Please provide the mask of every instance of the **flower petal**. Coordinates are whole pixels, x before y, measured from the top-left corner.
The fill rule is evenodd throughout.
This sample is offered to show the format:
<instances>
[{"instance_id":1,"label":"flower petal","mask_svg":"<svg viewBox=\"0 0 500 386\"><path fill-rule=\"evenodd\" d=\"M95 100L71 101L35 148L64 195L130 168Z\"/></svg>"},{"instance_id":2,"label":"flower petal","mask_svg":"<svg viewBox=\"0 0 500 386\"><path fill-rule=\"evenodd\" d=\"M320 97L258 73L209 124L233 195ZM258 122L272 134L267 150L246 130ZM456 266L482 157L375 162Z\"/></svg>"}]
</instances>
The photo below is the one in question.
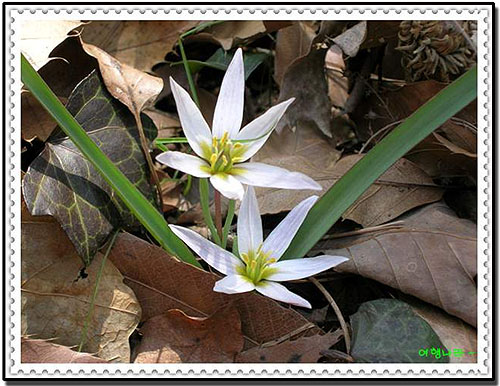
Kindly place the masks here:
<instances>
[{"instance_id":1,"label":"flower petal","mask_svg":"<svg viewBox=\"0 0 500 386\"><path fill-rule=\"evenodd\" d=\"M220 272L226 275L230 275L237 274L237 268L244 267L244 264L234 255L211 242L192 230L182 227L174 225L169 225L170 229L187 245L206 262L211 266Z\"/></svg>"},{"instance_id":2,"label":"flower petal","mask_svg":"<svg viewBox=\"0 0 500 386\"><path fill-rule=\"evenodd\" d=\"M235 200L242 200L244 193L244 189L241 183L234 177L230 175L223 173L218 173L210 177L210 180L214 188L227 198Z\"/></svg>"},{"instance_id":3,"label":"flower petal","mask_svg":"<svg viewBox=\"0 0 500 386\"><path fill-rule=\"evenodd\" d=\"M262 251L265 253L270 253L273 258L279 260L290 244L309 211L317 200L319 196L311 196L301 202L291 210L288 214L269 235L263 243Z\"/></svg>"},{"instance_id":4,"label":"flower petal","mask_svg":"<svg viewBox=\"0 0 500 386\"><path fill-rule=\"evenodd\" d=\"M212 135L209 127L198 108L190 96L188 92L178 85L172 77L170 77L170 87L175 100L180 121L185 135L191 147L196 154L203 158L209 156L203 152L203 143L206 146L210 146L212 139Z\"/></svg>"},{"instance_id":5,"label":"flower petal","mask_svg":"<svg viewBox=\"0 0 500 386\"><path fill-rule=\"evenodd\" d=\"M268 276L265 280L278 281L284 281L302 279L316 274L322 272L349 260L348 258L341 256L322 255L317 257L309 258L294 259L282 261L272 264L268 267L274 270L275 272Z\"/></svg>"},{"instance_id":6,"label":"flower petal","mask_svg":"<svg viewBox=\"0 0 500 386\"><path fill-rule=\"evenodd\" d=\"M174 169L176 169L199 178L204 178L209 177L212 175L202 168L209 166L205 161L195 156L175 151L167 151L157 156L156 160Z\"/></svg>"},{"instance_id":7,"label":"flower petal","mask_svg":"<svg viewBox=\"0 0 500 386\"><path fill-rule=\"evenodd\" d=\"M258 204L254 189L249 186L245 194L240 207L237 224L238 248L240 253L247 253L251 250L255 251L261 244L263 240L263 235L262 224L258 206Z\"/></svg>"},{"instance_id":8,"label":"flower petal","mask_svg":"<svg viewBox=\"0 0 500 386\"><path fill-rule=\"evenodd\" d=\"M300 190L304 189L317 190L322 190L321 186L311 178L299 172L292 172L282 168L261 163L255 162L246 162L248 163L238 164L232 168L231 172L238 180L244 184L255 186L271 188L296 189Z\"/></svg>"},{"instance_id":9,"label":"flower petal","mask_svg":"<svg viewBox=\"0 0 500 386\"><path fill-rule=\"evenodd\" d=\"M311 306L308 301L292 292L282 285L274 282L266 281L262 281L254 288L259 292L264 295L273 299L294 305L303 307L311 309Z\"/></svg>"},{"instance_id":10,"label":"flower petal","mask_svg":"<svg viewBox=\"0 0 500 386\"><path fill-rule=\"evenodd\" d=\"M244 67L241 47L236 52L231 62L228 67L222 82L215 109L212 128L213 136L221 138L224 132L228 132L230 139L234 138L240 129L242 123L244 103Z\"/></svg>"},{"instance_id":11,"label":"flower petal","mask_svg":"<svg viewBox=\"0 0 500 386\"><path fill-rule=\"evenodd\" d=\"M236 139L239 140L255 140L251 142L245 142L246 149L242 156L243 158L242 162L247 160L253 156L265 143L290 104L296 99L292 98L277 105L272 107L263 114L248 124L237 134Z\"/></svg>"},{"instance_id":12,"label":"flower petal","mask_svg":"<svg viewBox=\"0 0 500 386\"><path fill-rule=\"evenodd\" d=\"M251 291L255 289L255 285L245 277L241 275L230 275L216 282L213 290L216 292L220 292L230 294L240 293L247 292Z\"/></svg>"}]
</instances>

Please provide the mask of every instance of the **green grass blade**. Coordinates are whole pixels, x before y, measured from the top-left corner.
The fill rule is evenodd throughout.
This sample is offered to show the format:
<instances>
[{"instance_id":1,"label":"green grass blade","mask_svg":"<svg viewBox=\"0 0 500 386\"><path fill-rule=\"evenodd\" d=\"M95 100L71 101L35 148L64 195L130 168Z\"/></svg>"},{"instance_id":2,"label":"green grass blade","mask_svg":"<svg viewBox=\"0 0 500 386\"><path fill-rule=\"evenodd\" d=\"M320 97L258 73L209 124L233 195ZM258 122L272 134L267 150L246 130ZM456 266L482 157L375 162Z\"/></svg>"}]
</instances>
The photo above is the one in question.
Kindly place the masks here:
<instances>
[{"instance_id":1,"label":"green grass blade","mask_svg":"<svg viewBox=\"0 0 500 386\"><path fill-rule=\"evenodd\" d=\"M169 138L159 138L155 139L155 143L158 144L173 144L184 143L188 143L188 141L186 137L173 137Z\"/></svg>"},{"instance_id":2,"label":"green grass blade","mask_svg":"<svg viewBox=\"0 0 500 386\"><path fill-rule=\"evenodd\" d=\"M21 59L22 81L42 105L47 110L77 147L102 175L131 211L167 252L174 254L181 259L194 265L201 267L184 243L172 233L166 221L160 213L105 155L81 127L74 117L70 114L23 55Z\"/></svg>"},{"instance_id":3,"label":"green grass blade","mask_svg":"<svg viewBox=\"0 0 500 386\"><path fill-rule=\"evenodd\" d=\"M331 187L313 207L306 218L282 259L303 257L321 238L351 205L392 165L437 128L476 98L477 92L477 70L475 66L466 73L437 94L417 110L378 144Z\"/></svg>"}]
</instances>

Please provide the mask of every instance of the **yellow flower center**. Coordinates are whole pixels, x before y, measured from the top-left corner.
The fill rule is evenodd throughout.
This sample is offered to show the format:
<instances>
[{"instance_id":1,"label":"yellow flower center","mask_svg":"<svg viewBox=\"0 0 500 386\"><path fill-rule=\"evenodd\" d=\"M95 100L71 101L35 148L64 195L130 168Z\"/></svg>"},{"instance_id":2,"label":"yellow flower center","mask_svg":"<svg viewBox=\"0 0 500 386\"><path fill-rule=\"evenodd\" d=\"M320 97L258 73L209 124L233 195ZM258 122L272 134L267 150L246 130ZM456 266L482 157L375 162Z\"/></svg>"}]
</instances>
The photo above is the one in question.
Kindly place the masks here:
<instances>
[{"instance_id":1,"label":"yellow flower center","mask_svg":"<svg viewBox=\"0 0 500 386\"><path fill-rule=\"evenodd\" d=\"M258 284L260 281L265 279L276 270L268 266L276 262L276 259L270 258L271 252L265 253L262 250L262 245L255 251L250 251L247 253L241 253L240 255L246 266L239 269L239 273L255 284Z\"/></svg>"},{"instance_id":2,"label":"yellow flower center","mask_svg":"<svg viewBox=\"0 0 500 386\"><path fill-rule=\"evenodd\" d=\"M229 139L227 131L223 135L221 138L213 137L210 148L206 143L204 147L205 159L209 162L210 166L206 166L206 171L212 174L223 173L228 173L232 168L234 164L242 161L243 159L242 155L246 149L246 146L240 143L234 143Z\"/></svg>"}]
</instances>

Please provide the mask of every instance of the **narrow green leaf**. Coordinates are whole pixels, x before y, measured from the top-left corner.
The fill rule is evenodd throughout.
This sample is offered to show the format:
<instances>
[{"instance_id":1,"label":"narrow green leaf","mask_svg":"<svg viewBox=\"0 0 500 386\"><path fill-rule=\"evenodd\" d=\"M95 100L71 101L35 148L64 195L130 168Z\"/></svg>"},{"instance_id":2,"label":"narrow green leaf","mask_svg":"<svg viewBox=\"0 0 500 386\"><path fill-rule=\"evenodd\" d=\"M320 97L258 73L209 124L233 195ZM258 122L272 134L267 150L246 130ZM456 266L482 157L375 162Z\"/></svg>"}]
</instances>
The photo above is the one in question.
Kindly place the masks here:
<instances>
[{"instance_id":1,"label":"narrow green leaf","mask_svg":"<svg viewBox=\"0 0 500 386\"><path fill-rule=\"evenodd\" d=\"M186 246L172 233L163 217L143 195L106 156L89 137L76 120L66 109L23 55L21 55L21 71L22 81L50 114L77 147L101 174L127 206L166 251L174 254L183 260L199 267L199 264Z\"/></svg>"},{"instance_id":2,"label":"narrow green leaf","mask_svg":"<svg viewBox=\"0 0 500 386\"><path fill-rule=\"evenodd\" d=\"M473 68L437 94L398 126L357 163L323 195L310 211L282 259L303 257L321 238L341 216L366 190L379 177L393 164L427 136L476 98L477 92L477 67Z\"/></svg>"}]
</instances>

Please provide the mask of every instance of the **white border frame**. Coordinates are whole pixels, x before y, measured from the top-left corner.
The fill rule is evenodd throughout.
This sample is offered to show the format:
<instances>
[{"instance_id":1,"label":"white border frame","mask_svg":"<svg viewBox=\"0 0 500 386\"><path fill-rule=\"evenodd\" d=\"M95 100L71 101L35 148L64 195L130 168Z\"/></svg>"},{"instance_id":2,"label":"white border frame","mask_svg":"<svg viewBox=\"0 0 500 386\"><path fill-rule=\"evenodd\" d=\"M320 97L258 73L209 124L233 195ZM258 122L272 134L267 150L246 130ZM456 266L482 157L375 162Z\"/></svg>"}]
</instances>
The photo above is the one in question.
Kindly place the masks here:
<instances>
[{"instance_id":1,"label":"white border frame","mask_svg":"<svg viewBox=\"0 0 500 386\"><path fill-rule=\"evenodd\" d=\"M8 200L5 232L9 231L5 253L6 263L5 277L7 320L5 341L6 352L4 377L11 379L24 379L63 378L86 379L90 376L116 378L136 376L135 377L156 379L160 376L190 378L250 376L271 378L324 377L337 376L350 377L400 377L406 375L416 378L454 377L491 379L493 375L492 350L492 272L491 268L492 250L492 137L492 75L490 71L492 63L492 6L480 5L436 5L422 4L407 6L391 5L327 5L323 4L307 5L216 5L121 5L117 4L101 5L6 5L5 7L6 35L6 94L6 129L10 128L5 146L8 161L6 167L8 189L4 200ZM383 20L453 20L478 19L478 266L478 362L474 364L232 364L85 364L20 364L20 152L20 73L19 30L22 20L44 19L123 20L210 20L219 19L242 20L298 20L302 19Z\"/></svg>"}]
</instances>

